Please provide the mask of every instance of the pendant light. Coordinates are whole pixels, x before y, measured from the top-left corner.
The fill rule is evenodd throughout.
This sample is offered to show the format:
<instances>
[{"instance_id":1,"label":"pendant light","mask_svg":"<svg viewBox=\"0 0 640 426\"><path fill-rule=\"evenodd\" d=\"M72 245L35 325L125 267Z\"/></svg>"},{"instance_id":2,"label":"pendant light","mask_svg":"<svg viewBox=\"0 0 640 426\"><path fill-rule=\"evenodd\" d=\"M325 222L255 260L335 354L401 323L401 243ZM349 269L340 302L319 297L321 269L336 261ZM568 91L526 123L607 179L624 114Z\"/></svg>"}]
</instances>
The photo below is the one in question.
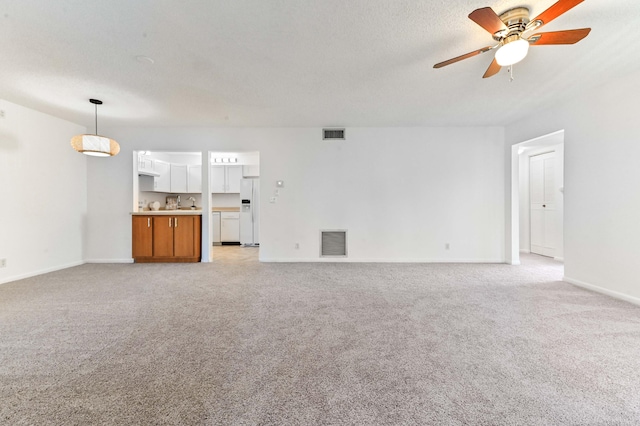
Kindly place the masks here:
<instances>
[{"instance_id":1,"label":"pendant light","mask_svg":"<svg viewBox=\"0 0 640 426\"><path fill-rule=\"evenodd\" d=\"M96 99L89 99L90 102L95 105L95 134L83 134L74 136L71 140L71 146L77 151L86 155L101 157L105 157L114 156L118 154L120 150L119 144L115 140L102 136L98 136L97 117L97 105L101 105L103 102Z\"/></svg>"}]
</instances>

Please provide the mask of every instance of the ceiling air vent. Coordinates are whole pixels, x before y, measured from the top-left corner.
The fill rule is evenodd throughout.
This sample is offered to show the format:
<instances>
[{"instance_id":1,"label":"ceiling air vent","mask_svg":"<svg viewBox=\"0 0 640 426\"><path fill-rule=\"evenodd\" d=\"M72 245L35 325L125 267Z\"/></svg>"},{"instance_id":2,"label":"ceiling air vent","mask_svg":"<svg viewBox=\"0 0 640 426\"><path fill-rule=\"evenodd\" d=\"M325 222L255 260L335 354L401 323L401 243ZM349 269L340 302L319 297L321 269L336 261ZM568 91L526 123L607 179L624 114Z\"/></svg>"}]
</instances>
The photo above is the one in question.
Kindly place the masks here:
<instances>
[{"instance_id":1,"label":"ceiling air vent","mask_svg":"<svg viewBox=\"0 0 640 426\"><path fill-rule=\"evenodd\" d=\"M321 244L320 257L347 257L347 230L325 230L321 232Z\"/></svg>"},{"instance_id":2,"label":"ceiling air vent","mask_svg":"<svg viewBox=\"0 0 640 426\"><path fill-rule=\"evenodd\" d=\"M345 140L345 129L323 129L323 140Z\"/></svg>"}]
</instances>

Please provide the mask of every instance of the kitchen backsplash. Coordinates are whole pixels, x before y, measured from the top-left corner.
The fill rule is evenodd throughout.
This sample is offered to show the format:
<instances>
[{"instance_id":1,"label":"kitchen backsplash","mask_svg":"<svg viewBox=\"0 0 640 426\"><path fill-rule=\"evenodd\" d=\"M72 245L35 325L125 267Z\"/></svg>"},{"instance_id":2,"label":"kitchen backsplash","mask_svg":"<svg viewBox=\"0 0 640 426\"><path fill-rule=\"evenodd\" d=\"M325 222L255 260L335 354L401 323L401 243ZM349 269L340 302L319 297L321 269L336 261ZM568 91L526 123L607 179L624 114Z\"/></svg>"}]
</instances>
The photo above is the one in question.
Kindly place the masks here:
<instances>
[{"instance_id":1,"label":"kitchen backsplash","mask_svg":"<svg viewBox=\"0 0 640 426\"><path fill-rule=\"evenodd\" d=\"M232 193L230 194L212 194L212 207L240 207L240 195L236 193Z\"/></svg>"},{"instance_id":2,"label":"kitchen backsplash","mask_svg":"<svg viewBox=\"0 0 640 426\"><path fill-rule=\"evenodd\" d=\"M164 193L140 191L139 200L143 202L146 209L151 202L158 201L163 209L165 206L167 196L175 197L180 194L182 207L190 207L193 203L187 199L192 196L196 199L195 204L198 207L202 207L202 194L184 194ZM212 194L212 207L240 207L240 194Z\"/></svg>"},{"instance_id":3,"label":"kitchen backsplash","mask_svg":"<svg viewBox=\"0 0 640 426\"><path fill-rule=\"evenodd\" d=\"M202 198L201 194L196 194L192 193L186 194L161 193L155 192L149 192L141 191L139 197L139 201L142 201L145 208L148 208L149 203L156 201L160 202L160 207L163 209L165 206L167 196L176 197L180 194L181 202L181 207L189 207L192 205L192 201L188 200L189 196L195 198L195 207L202 207Z\"/></svg>"}]
</instances>

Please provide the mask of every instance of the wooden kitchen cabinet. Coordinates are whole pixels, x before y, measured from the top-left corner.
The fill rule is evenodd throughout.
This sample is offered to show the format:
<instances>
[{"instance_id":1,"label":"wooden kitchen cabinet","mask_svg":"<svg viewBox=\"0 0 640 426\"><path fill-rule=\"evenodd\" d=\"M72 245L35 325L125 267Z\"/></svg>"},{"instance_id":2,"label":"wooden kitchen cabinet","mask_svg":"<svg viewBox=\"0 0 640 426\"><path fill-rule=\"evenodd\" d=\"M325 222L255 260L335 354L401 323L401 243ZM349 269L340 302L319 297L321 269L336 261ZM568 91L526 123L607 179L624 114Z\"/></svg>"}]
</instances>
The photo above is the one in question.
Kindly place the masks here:
<instances>
[{"instance_id":1,"label":"wooden kitchen cabinet","mask_svg":"<svg viewBox=\"0 0 640 426\"><path fill-rule=\"evenodd\" d=\"M141 216L135 215L133 219L133 258L136 263L163 262L199 262L201 258L201 215L157 215Z\"/></svg>"},{"instance_id":2,"label":"wooden kitchen cabinet","mask_svg":"<svg viewBox=\"0 0 640 426\"><path fill-rule=\"evenodd\" d=\"M132 223L133 238L132 241L132 255L134 259L140 257L150 257L153 253L153 238L152 217L148 216L133 216Z\"/></svg>"}]
</instances>

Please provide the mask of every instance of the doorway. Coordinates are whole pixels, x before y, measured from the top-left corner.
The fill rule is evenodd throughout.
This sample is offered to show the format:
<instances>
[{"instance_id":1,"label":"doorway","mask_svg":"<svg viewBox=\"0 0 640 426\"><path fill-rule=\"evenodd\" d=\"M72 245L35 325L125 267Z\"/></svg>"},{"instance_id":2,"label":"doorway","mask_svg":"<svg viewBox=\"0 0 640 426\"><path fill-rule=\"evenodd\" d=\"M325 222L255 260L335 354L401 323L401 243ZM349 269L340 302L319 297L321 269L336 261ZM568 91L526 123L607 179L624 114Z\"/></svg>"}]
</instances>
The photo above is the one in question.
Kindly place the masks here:
<instances>
[{"instance_id":1,"label":"doorway","mask_svg":"<svg viewBox=\"0 0 640 426\"><path fill-rule=\"evenodd\" d=\"M564 260L563 250L564 162L564 130L556 132L516 144L512 146L512 169L511 238L511 251L507 260L512 264L520 264L520 253L529 253L551 257L559 262Z\"/></svg>"},{"instance_id":2,"label":"doorway","mask_svg":"<svg viewBox=\"0 0 640 426\"><path fill-rule=\"evenodd\" d=\"M259 152L212 152L209 155L210 170L209 177L210 230L209 235L210 261L214 262L237 261L241 259L245 261L257 261L258 257L260 240L260 159Z\"/></svg>"}]
</instances>

